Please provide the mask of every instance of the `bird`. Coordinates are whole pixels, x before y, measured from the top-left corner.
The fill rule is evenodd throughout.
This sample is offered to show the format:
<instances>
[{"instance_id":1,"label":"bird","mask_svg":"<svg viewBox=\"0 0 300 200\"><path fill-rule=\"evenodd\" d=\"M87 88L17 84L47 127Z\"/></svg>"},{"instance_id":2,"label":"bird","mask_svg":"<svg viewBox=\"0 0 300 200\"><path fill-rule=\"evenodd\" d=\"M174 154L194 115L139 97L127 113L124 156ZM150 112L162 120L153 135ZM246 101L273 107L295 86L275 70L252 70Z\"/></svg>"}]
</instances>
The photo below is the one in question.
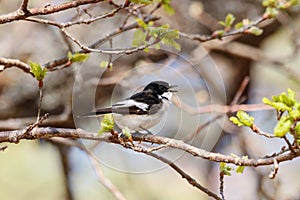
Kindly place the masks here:
<instances>
[{"instance_id":1,"label":"bird","mask_svg":"<svg viewBox=\"0 0 300 200\"><path fill-rule=\"evenodd\" d=\"M109 107L99 109L94 112L90 112L81 116L86 117L98 117L107 114L112 114L115 122L120 129L126 128L131 132L135 132L146 131L149 133L148 129L154 126L160 122L168 109L170 104L172 103L171 99L172 99L173 92L178 92L172 89L177 85L170 85L169 83L159 80L161 81L153 81L146 85L143 90L134 94L128 98L114 104Z\"/></svg>"}]
</instances>

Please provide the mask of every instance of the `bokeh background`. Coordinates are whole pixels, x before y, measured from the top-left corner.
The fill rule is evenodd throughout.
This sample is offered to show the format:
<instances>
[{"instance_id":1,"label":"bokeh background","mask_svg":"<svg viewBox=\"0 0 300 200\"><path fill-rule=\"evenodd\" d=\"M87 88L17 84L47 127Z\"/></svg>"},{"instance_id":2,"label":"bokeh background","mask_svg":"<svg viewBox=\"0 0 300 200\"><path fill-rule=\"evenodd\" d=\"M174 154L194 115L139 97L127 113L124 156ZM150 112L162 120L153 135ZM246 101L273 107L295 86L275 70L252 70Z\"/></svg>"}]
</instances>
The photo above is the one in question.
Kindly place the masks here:
<instances>
[{"instance_id":1,"label":"bokeh background","mask_svg":"<svg viewBox=\"0 0 300 200\"><path fill-rule=\"evenodd\" d=\"M98 131L100 119L82 119L76 117L81 114L128 97L150 81L160 79L179 85L176 97L193 110L213 104L229 105L245 77L249 76L250 82L240 103L249 104L261 103L261 98L279 94L289 88L299 93L300 35L299 7L295 7L287 11L281 12L276 19L267 21L261 25L264 31L261 36L243 35L202 43L182 38L178 40L181 46L181 52L165 46L160 50L150 49L148 53L140 52L129 55L113 55L113 69L100 68L101 61L109 59L107 55L91 54L89 61L60 70L48 73L45 80L44 95L42 113L50 112L50 117L43 125L67 128L81 128L91 131ZM95 170L88 157L80 149L61 146L45 140L37 141L22 141L18 144L7 144L8 148L0 154L0 198L17 200L26 199L66 199L66 187L75 199L114 199L113 195L98 181ZM101 164L104 175L116 185L127 199L209 199L206 195L191 186L171 169L153 158L131 152L111 144L98 144L80 140L85 146L93 151ZM201 112L201 114L192 114L182 107L172 105L162 123L151 131L156 134L183 140L196 131L199 126L211 120L209 124L188 142L200 148L225 154L248 155L253 158L277 152L286 144L282 141L266 139L256 135L247 129L237 128L230 123L226 114L214 121L217 112ZM70 50L79 50L77 46L65 38L57 28L25 21L17 21L0 25L0 57L20 59L25 62L33 61L43 64L62 57ZM175 14L170 16L161 9L156 14L161 17L157 24L169 24L173 28L186 33L210 34L215 30L221 28L217 21L224 19L227 13L235 14L237 22L245 18L256 19L265 12L259 0L243 0L187 1L173 0L171 4L175 10ZM230 199L300 199L300 183L298 178L299 159L280 164L279 172L274 180L267 179L272 166L253 168L246 168L242 176L235 173L225 179L225 198ZM0 130L10 130L23 128L35 121L39 96L36 80L31 76L16 68L11 68L0 72ZM173 150L161 152L170 158L201 183L217 193L219 189L218 164L210 162ZM118 28L127 13L121 12L115 16L89 25L71 27L70 32L79 40L88 45ZM276 120L275 113L271 110L259 110L251 113L255 118L255 124L266 132L272 133ZM113 43L116 48L131 46L134 31L129 31L114 38ZM48 19L67 22L84 11L74 9L51 15ZM0 0L0 14L5 14L18 8L21 1ZM93 15L112 10L112 6L105 3L84 7ZM30 7L42 7L49 3L55 5L65 1L46 1L30 0ZM108 42L101 47L110 47Z\"/></svg>"}]
</instances>

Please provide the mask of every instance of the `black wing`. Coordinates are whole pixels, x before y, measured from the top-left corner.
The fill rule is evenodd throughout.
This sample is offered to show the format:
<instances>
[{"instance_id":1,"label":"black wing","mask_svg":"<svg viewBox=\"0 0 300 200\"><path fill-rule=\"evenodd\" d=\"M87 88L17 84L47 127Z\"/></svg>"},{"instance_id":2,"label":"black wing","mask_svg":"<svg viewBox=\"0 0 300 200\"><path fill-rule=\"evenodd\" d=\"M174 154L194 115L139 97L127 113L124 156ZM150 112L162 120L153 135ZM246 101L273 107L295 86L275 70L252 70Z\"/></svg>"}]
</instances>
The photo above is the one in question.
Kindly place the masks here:
<instances>
[{"instance_id":1,"label":"black wing","mask_svg":"<svg viewBox=\"0 0 300 200\"><path fill-rule=\"evenodd\" d=\"M161 99L159 99L158 95L148 91L143 91L138 93L137 93L131 96L129 99L135 100L135 101L147 104L149 105L149 109L148 107L149 110L151 106L156 104L160 104L162 102Z\"/></svg>"}]
</instances>

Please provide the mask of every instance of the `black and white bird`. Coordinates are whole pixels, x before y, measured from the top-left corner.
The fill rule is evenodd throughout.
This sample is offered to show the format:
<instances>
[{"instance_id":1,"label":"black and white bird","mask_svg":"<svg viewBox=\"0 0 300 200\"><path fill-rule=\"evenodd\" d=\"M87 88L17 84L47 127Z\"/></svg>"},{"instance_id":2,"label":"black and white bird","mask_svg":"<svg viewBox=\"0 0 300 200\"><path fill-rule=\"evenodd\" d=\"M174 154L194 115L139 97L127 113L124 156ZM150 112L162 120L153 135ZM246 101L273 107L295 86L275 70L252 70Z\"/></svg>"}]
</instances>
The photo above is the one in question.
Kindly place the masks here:
<instances>
[{"instance_id":1,"label":"black and white bird","mask_svg":"<svg viewBox=\"0 0 300 200\"><path fill-rule=\"evenodd\" d=\"M83 115L85 117L89 117L100 116L106 114L112 113L114 118L115 123L122 129L126 127L132 132L147 130L152 127L159 123L162 119L168 108L171 103L172 93L177 91L171 89L177 86L171 85L164 81L153 81L146 86L143 90L122 101L118 102L110 107L100 109Z\"/></svg>"}]
</instances>

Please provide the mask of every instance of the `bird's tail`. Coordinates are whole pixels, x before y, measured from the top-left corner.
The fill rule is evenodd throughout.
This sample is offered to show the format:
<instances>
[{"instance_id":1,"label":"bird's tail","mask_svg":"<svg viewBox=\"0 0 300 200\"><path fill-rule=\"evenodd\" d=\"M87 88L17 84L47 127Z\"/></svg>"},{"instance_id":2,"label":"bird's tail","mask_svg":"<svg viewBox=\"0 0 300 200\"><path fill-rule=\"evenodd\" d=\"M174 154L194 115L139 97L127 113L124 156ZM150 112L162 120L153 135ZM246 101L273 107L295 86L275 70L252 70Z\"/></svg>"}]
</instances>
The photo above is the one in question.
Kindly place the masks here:
<instances>
[{"instance_id":1,"label":"bird's tail","mask_svg":"<svg viewBox=\"0 0 300 200\"><path fill-rule=\"evenodd\" d=\"M91 112L80 115L77 117L95 117L100 116L106 114L112 113L112 108L104 108L102 109L96 110L95 112Z\"/></svg>"}]
</instances>

